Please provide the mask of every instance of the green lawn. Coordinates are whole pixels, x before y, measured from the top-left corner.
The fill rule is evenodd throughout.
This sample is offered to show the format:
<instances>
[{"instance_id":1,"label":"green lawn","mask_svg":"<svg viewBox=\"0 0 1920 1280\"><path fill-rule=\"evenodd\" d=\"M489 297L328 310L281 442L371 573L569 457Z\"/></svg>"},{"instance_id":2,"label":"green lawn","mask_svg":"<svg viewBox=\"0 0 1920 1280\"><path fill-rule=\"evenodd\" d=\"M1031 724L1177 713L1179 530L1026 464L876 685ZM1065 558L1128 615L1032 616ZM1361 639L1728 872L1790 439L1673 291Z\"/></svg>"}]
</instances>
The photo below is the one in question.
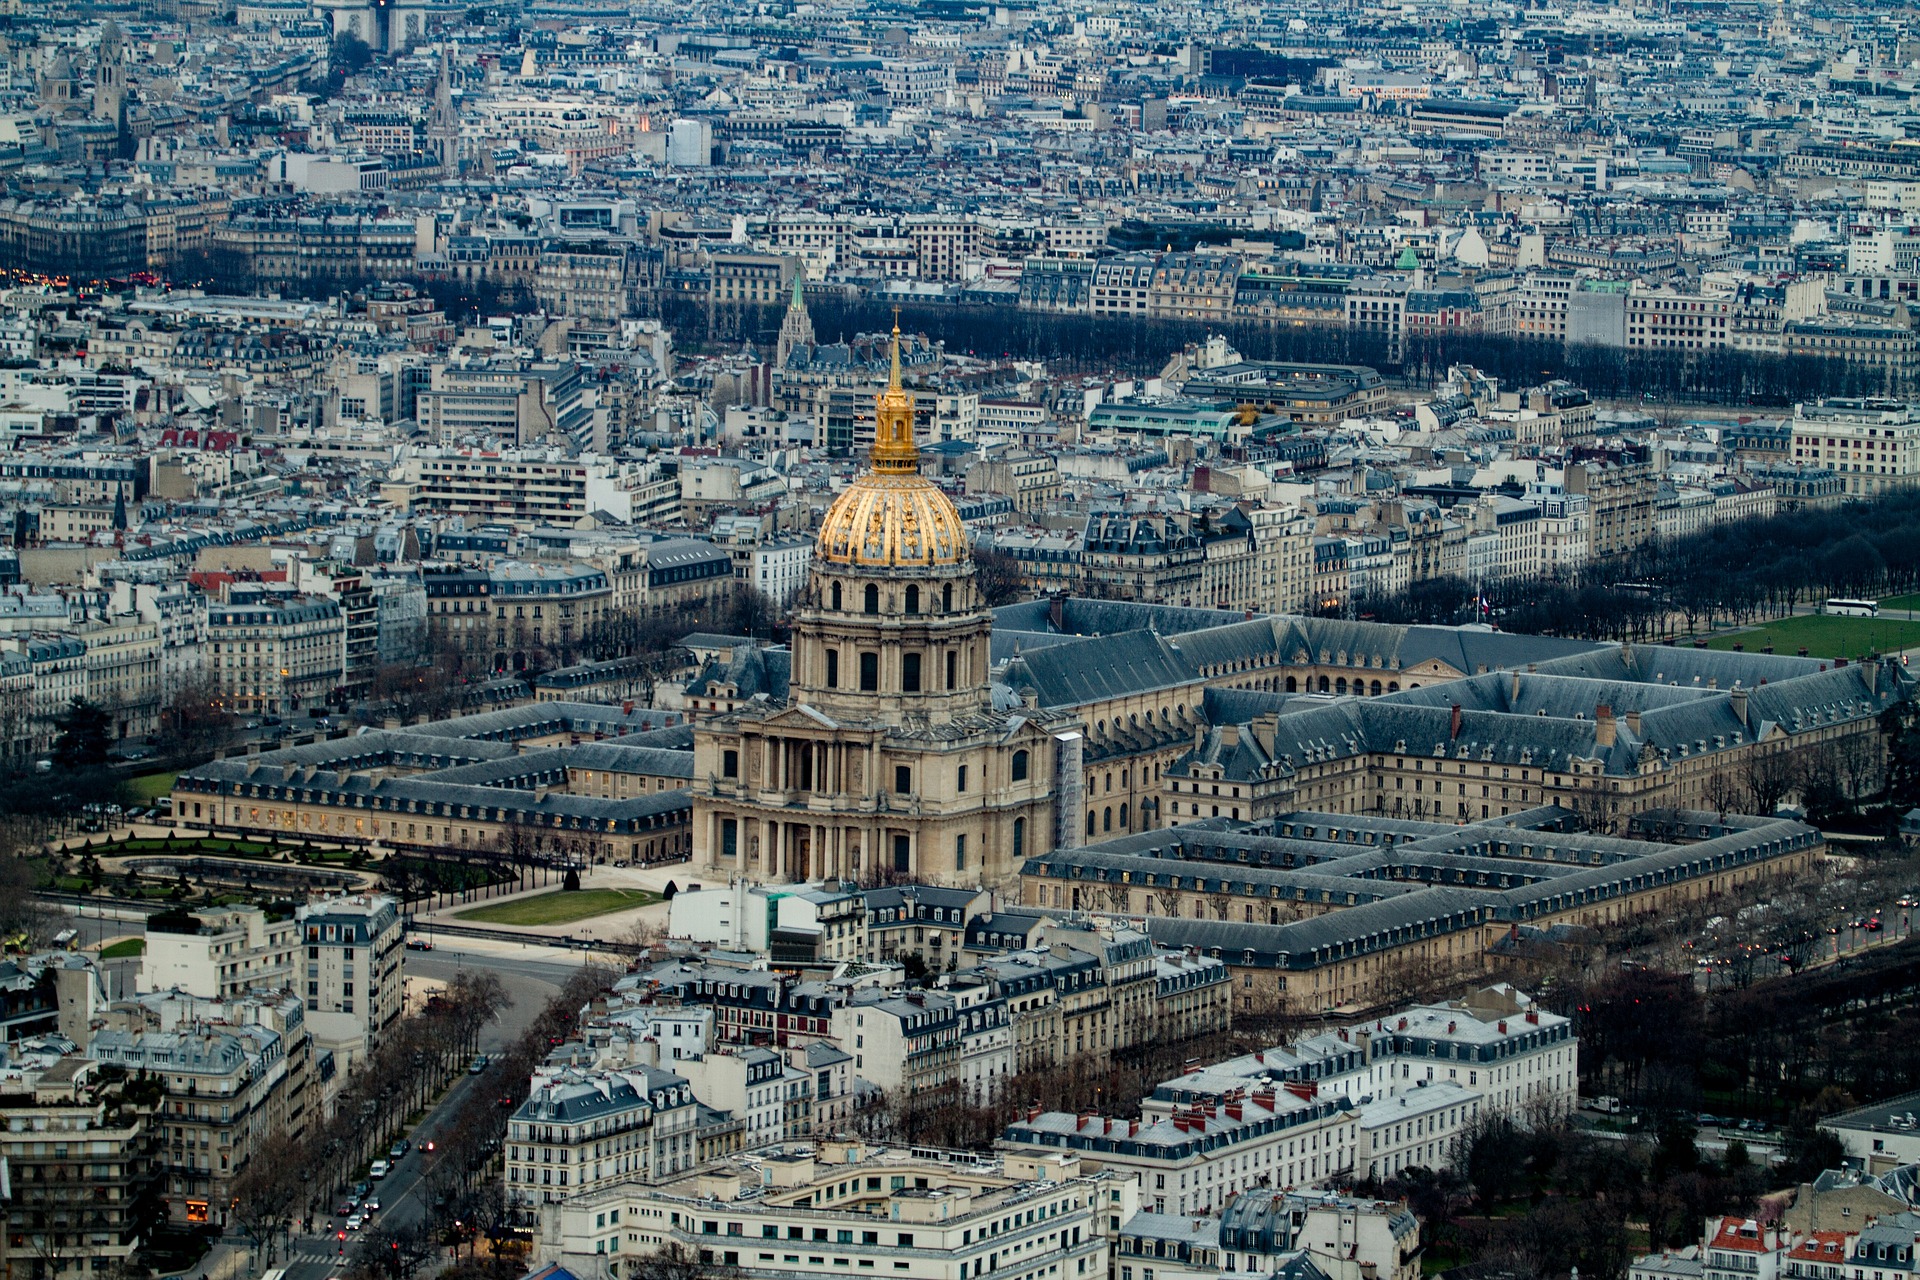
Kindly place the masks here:
<instances>
[{"instance_id":1,"label":"green lawn","mask_svg":"<svg viewBox=\"0 0 1920 1280\"><path fill-rule=\"evenodd\" d=\"M130 778L127 785L136 798L136 805L140 807L150 806L156 799L171 794L177 778L177 773L169 772L144 775Z\"/></svg>"},{"instance_id":2,"label":"green lawn","mask_svg":"<svg viewBox=\"0 0 1920 1280\"><path fill-rule=\"evenodd\" d=\"M1893 611L1902 612L1911 611L1920 612L1920 594L1908 594L1884 599L1879 602L1883 611Z\"/></svg>"},{"instance_id":3,"label":"green lawn","mask_svg":"<svg viewBox=\"0 0 1920 1280\"><path fill-rule=\"evenodd\" d=\"M87 850L101 857L162 854L184 856L205 854L246 858L260 858L278 854L285 846L275 846L253 841L184 836L170 840L163 838L139 838L101 845Z\"/></svg>"},{"instance_id":4,"label":"green lawn","mask_svg":"<svg viewBox=\"0 0 1920 1280\"><path fill-rule=\"evenodd\" d=\"M1920 647L1920 621L1809 615L1775 621L1746 631L1719 635L1708 641L1708 648L1730 650L1739 642L1747 652L1760 652L1771 642L1777 655L1796 655L1800 647L1805 646L1809 656L1824 658L1848 657L1853 660L1875 652L1884 654L1907 648Z\"/></svg>"},{"instance_id":5,"label":"green lawn","mask_svg":"<svg viewBox=\"0 0 1920 1280\"><path fill-rule=\"evenodd\" d=\"M562 890L469 909L458 913L457 918L482 923L522 926L534 926L567 923L642 906L659 900L659 895L649 891L618 889L585 889L571 892Z\"/></svg>"},{"instance_id":6,"label":"green lawn","mask_svg":"<svg viewBox=\"0 0 1920 1280\"><path fill-rule=\"evenodd\" d=\"M99 956L103 959L111 959L144 955L145 941L141 938L130 937L119 940L102 949Z\"/></svg>"}]
</instances>

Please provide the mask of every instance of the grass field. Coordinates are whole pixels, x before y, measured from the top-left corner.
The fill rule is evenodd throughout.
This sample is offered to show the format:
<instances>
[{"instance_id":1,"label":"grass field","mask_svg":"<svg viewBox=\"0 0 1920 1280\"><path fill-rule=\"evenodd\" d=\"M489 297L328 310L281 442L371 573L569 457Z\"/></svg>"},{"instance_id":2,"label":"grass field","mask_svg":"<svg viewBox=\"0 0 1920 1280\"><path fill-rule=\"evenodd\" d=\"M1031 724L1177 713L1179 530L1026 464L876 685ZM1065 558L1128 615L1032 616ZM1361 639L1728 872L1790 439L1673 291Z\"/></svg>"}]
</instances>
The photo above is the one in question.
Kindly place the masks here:
<instances>
[{"instance_id":1,"label":"grass field","mask_svg":"<svg viewBox=\"0 0 1920 1280\"><path fill-rule=\"evenodd\" d=\"M1910 594L1883 599L1879 602L1883 611L1895 611L1903 613L1909 610L1920 614L1920 594Z\"/></svg>"},{"instance_id":2,"label":"grass field","mask_svg":"<svg viewBox=\"0 0 1920 1280\"><path fill-rule=\"evenodd\" d=\"M1739 642L1747 652L1760 652L1771 642L1776 654L1794 656L1803 645L1811 657L1856 659L1871 653L1888 653L1907 648L1920 647L1920 621L1811 615L1783 619L1741 632L1718 635L1708 642L1709 649L1730 650Z\"/></svg>"},{"instance_id":3,"label":"grass field","mask_svg":"<svg viewBox=\"0 0 1920 1280\"><path fill-rule=\"evenodd\" d=\"M532 926L567 923L647 905L659 900L659 895L648 891L619 889L585 889L571 892L559 891L469 909L458 913L458 918L479 923Z\"/></svg>"},{"instance_id":4,"label":"grass field","mask_svg":"<svg viewBox=\"0 0 1920 1280\"><path fill-rule=\"evenodd\" d=\"M144 955L145 941L141 938L124 938L105 947L100 953L101 959L111 959Z\"/></svg>"},{"instance_id":5,"label":"grass field","mask_svg":"<svg viewBox=\"0 0 1920 1280\"><path fill-rule=\"evenodd\" d=\"M157 798L170 794L178 774L170 772L137 776L128 780L128 787L137 798L136 803L141 806L151 805Z\"/></svg>"},{"instance_id":6,"label":"grass field","mask_svg":"<svg viewBox=\"0 0 1920 1280\"><path fill-rule=\"evenodd\" d=\"M86 850L100 857L165 854L183 856L201 854L253 858L259 858L278 852L277 848L261 842L225 839L181 837L170 841L164 838L135 838ZM329 856L332 851L324 851L316 856ZM342 859L350 855L341 853Z\"/></svg>"}]
</instances>

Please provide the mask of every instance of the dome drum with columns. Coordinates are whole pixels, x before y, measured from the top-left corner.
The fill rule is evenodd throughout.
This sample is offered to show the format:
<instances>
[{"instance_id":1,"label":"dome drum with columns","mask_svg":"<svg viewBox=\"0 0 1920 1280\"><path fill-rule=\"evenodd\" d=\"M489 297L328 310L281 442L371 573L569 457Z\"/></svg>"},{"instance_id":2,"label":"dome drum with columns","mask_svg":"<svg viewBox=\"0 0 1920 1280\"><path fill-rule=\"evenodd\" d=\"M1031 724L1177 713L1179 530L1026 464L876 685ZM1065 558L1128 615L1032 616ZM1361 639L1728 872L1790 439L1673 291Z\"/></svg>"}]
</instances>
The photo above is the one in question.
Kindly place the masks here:
<instances>
[{"instance_id":1,"label":"dome drum with columns","mask_svg":"<svg viewBox=\"0 0 1920 1280\"><path fill-rule=\"evenodd\" d=\"M990 676L992 618L978 589L967 530L950 498L920 473L911 395L902 387L896 327L888 387L877 398L872 466L838 496L823 518L807 585L794 610L788 706L743 709L695 729L694 835L696 859L714 874L757 880L860 879L880 871L943 884L999 884L1013 879L1024 856L1054 846L1053 787L1059 725L1030 709L996 710Z\"/></svg>"}]
</instances>

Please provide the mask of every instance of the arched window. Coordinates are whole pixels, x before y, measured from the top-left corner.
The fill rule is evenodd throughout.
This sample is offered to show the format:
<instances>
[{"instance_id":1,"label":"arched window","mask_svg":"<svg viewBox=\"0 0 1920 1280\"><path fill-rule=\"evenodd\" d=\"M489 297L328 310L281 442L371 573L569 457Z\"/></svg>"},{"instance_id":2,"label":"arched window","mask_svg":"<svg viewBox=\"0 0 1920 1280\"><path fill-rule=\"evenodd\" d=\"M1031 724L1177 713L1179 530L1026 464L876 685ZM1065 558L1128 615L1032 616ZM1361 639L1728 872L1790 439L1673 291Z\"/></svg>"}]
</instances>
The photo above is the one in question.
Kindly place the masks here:
<instances>
[{"instance_id":1,"label":"arched window","mask_svg":"<svg viewBox=\"0 0 1920 1280\"><path fill-rule=\"evenodd\" d=\"M953 611L953 587L951 583L942 586L942 611L949 613Z\"/></svg>"},{"instance_id":2,"label":"arched window","mask_svg":"<svg viewBox=\"0 0 1920 1280\"><path fill-rule=\"evenodd\" d=\"M1128 806L1125 802L1119 806L1118 815L1118 819L1122 830L1128 830Z\"/></svg>"},{"instance_id":3,"label":"arched window","mask_svg":"<svg viewBox=\"0 0 1920 1280\"><path fill-rule=\"evenodd\" d=\"M864 600L864 612L869 615L873 615L879 613L879 593L877 585L870 584L865 587Z\"/></svg>"},{"instance_id":4,"label":"arched window","mask_svg":"<svg viewBox=\"0 0 1920 1280\"><path fill-rule=\"evenodd\" d=\"M1377 679L1370 682L1370 692L1371 696L1380 696L1382 692L1382 683Z\"/></svg>"},{"instance_id":5,"label":"arched window","mask_svg":"<svg viewBox=\"0 0 1920 1280\"><path fill-rule=\"evenodd\" d=\"M920 613L920 591L918 585L908 585L905 596L905 612L911 615Z\"/></svg>"},{"instance_id":6,"label":"arched window","mask_svg":"<svg viewBox=\"0 0 1920 1280\"><path fill-rule=\"evenodd\" d=\"M922 660L921 654L908 652L902 655L902 688L904 692L915 693L921 691Z\"/></svg>"},{"instance_id":7,"label":"arched window","mask_svg":"<svg viewBox=\"0 0 1920 1280\"><path fill-rule=\"evenodd\" d=\"M1113 811L1110 806L1103 809L1103 830L1110 832L1112 829Z\"/></svg>"},{"instance_id":8,"label":"arched window","mask_svg":"<svg viewBox=\"0 0 1920 1280\"><path fill-rule=\"evenodd\" d=\"M1026 781L1029 774L1029 753L1025 749L1016 751L1013 755L1011 765L1011 781Z\"/></svg>"},{"instance_id":9,"label":"arched window","mask_svg":"<svg viewBox=\"0 0 1920 1280\"><path fill-rule=\"evenodd\" d=\"M1336 693L1343 696L1348 692L1348 683L1345 677L1342 677L1337 680L1335 687Z\"/></svg>"},{"instance_id":10,"label":"arched window","mask_svg":"<svg viewBox=\"0 0 1920 1280\"><path fill-rule=\"evenodd\" d=\"M1013 823L1011 856L1016 863L1023 858L1024 848L1025 818L1016 818Z\"/></svg>"},{"instance_id":11,"label":"arched window","mask_svg":"<svg viewBox=\"0 0 1920 1280\"><path fill-rule=\"evenodd\" d=\"M1097 816L1094 810L1089 809L1087 813L1086 822L1086 834L1090 836L1094 835L1096 831L1096 820Z\"/></svg>"},{"instance_id":12,"label":"arched window","mask_svg":"<svg viewBox=\"0 0 1920 1280\"><path fill-rule=\"evenodd\" d=\"M1285 692L1289 693L1293 693L1297 692L1297 682L1296 677L1289 675L1285 680Z\"/></svg>"},{"instance_id":13,"label":"arched window","mask_svg":"<svg viewBox=\"0 0 1920 1280\"><path fill-rule=\"evenodd\" d=\"M945 656L946 680L946 689L950 691L957 689L957 651L948 650Z\"/></svg>"},{"instance_id":14,"label":"arched window","mask_svg":"<svg viewBox=\"0 0 1920 1280\"><path fill-rule=\"evenodd\" d=\"M1399 692L1399 685L1397 681L1393 681L1388 684L1388 692Z\"/></svg>"},{"instance_id":15,"label":"arched window","mask_svg":"<svg viewBox=\"0 0 1920 1280\"><path fill-rule=\"evenodd\" d=\"M840 610L842 606L842 587L840 583L836 582L831 585L830 592L830 605L833 610Z\"/></svg>"},{"instance_id":16,"label":"arched window","mask_svg":"<svg viewBox=\"0 0 1920 1280\"><path fill-rule=\"evenodd\" d=\"M1330 690L1330 681L1327 676L1323 675L1319 677L1319 692L1327 694Z\"/></svg>"},{"instance_id":17,"label":"arched window","mask_svg":"<svg viewBox=\"0 0 1920 1280\"><path fill-rule=\"evenodd\" d=\"M828 649L825 654L825 683L827 688L839 688L839 654L837 650Z\"/></svg>"}]
</instances>

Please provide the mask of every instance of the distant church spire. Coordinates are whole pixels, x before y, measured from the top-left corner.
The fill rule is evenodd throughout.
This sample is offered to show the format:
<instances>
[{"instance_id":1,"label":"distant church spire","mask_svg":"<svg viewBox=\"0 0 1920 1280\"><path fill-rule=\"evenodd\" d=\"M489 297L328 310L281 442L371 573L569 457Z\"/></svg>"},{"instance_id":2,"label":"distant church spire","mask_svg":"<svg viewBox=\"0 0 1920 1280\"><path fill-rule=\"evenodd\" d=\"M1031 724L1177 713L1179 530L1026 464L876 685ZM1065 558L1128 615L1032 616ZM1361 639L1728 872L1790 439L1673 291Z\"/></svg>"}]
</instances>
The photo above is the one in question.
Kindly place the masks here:
<instances>
[{"instance_id":1,"label":"distant church spire","mask_svg":"<svg viewBox=\"0 0 1920 1280\"><path fill-rule=\"evenodd\" d=\"M117 125L123 122L127 89L124 41L118 24L110 19L103 26L100 38L95 84L93 113L96 120L107 121Z\"/></svg>"},{"instance_id":2,"label":"distant church spire","mask_svg":"<svg viewBox=\"0 0 1920 1280\"><path fill-rule=\"evenodd\" d=\"M429 135L443 173L448 176L457 175L460 126L458 113L453 103L451 61L447 47L444 43L441 49L432 110L429 119Z\"/></svg>"},{"instance_id":3,"label":"distant church spire","mask_svg":"<svg viewBox=\"0 0 1920 1280\"><path fill-rule=\"evenodd\" d=\"M793 351L800 347L811 347L816 343L815 332L803 298L804 273L797 270L793 280L790 304L783 319L776 346L776 368L785 368Z\"/></svg>"}]
</instances>

